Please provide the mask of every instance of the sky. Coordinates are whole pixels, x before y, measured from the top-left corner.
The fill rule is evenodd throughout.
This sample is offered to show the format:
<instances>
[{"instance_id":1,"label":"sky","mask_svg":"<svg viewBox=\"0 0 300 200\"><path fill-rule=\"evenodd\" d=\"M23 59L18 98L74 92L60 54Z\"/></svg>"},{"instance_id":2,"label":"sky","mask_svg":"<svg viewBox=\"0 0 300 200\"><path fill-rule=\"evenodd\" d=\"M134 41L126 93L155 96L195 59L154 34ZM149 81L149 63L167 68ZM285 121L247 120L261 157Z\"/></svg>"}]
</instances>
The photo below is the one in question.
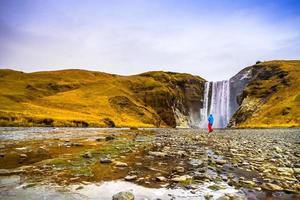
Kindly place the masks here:
<instances>
[{"instance_id":1,"label":"sky","mask_svg":"<svg viewBox=\"0 0 300 200\"><path fill-rule=\"evenodd\" d=\"M300 59L300 1L296 0L248 0L206 0L63 0L0 0L0 68L8 68L27 72L76 68L126 75L138 74L147 71L159 70L190 73L212 81L228 79L245 67L253 64L257 61L281 59Z\"/></svg>"}]
</instances>

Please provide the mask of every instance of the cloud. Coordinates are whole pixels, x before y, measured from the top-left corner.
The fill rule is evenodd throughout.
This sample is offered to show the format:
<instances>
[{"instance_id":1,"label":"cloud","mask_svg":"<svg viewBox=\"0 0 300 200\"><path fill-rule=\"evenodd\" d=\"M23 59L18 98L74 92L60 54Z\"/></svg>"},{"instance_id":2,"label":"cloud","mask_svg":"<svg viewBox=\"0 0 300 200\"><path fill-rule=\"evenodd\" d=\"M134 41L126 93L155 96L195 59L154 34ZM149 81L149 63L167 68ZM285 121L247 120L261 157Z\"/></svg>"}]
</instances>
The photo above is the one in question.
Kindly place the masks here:
<instances>
[{"instance_id":1,"label":"cloud","mask_svg":"<svg viewBox=\"0 0 300 200\"><path fill-rule=\"evenodd\" d=\"M138 1L134 4L126 4L120 2L108 4L103 1L90 1L86 4L69 4L70 2L64 0L65 4L51 3L47 6L35 4L32 9L29 5L25 7L33 12L26 12L21 9L19 16L13 15L9 17L0 15L0 25L5 27L0 34L0 66L13 68L26 71L48 70L68 68L82 68L127 75L152 70L165 70L192 73L199 75L209 80L217 80L228 79L244 67L252 64L259 60L282 59L300 59L300 47L299 43L300 31L298 16L293 16L288 19L274 22L269 13L263 12L259 9L231 8L218 8L209 13L202 4L197 11L188 5L174 6L156 1L150 4L146 1ZM8 18L13 22L8 23Z\"/></svg>"}]
</instances>

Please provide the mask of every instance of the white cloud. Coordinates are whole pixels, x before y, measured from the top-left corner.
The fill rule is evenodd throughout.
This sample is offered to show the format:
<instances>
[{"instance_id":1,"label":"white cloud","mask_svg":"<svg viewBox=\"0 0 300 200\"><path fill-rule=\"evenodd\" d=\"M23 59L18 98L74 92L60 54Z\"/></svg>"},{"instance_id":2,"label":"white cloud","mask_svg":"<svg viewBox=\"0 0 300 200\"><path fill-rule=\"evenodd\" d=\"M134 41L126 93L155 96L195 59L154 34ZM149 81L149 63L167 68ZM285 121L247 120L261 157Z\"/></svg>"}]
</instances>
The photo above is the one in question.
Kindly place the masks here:
<instances>
[{"instance_id":1,"label":"white cloud","mask_svg":"<svg viewBox=\"0 0 300 200\"><path fill-rule=\"evenodd\" d=\"M169 15L161 11L157 17L153 15L147 16L142 11L147 9L146 5L140 12L140 5L133 9L139 14L135 17L132 13L107 12L90 15L87 10L83 9L83 13L76 15L72 12L53 14L62 16L52 19L50 14L44 18L32 20L20 27L13 28L14 36L10 36L6 34L1 34L0 61L0 67L8 67L26 71L49 70L67 68L82 68L119 74L134 74L152 70L165 70L192 73L199 75L209 80L217 80L228 79L244 67L253 64L258 60L285 59L300 59L299 28L295 24L297 19L292 19L288 22L269 23L261 14L247 10L240 10L229 15L211 16L207 13L196 15Z\"/></svg>"}]
</instances>

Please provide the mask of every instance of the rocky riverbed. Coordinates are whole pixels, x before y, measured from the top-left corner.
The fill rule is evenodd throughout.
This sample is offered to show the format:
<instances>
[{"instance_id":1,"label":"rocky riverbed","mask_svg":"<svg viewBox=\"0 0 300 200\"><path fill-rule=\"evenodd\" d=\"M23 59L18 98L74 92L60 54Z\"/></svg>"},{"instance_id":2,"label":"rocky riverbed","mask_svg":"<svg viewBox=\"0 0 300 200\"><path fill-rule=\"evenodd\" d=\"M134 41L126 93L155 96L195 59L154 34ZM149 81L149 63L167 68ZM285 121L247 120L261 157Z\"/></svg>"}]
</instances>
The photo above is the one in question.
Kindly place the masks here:
<instances>
[{"instance_id":1,"label":"rocky riverbed","mask_svg":"<svg viewBox=\"0 0 300 200\"><path fill-rule=\"evenodd\" d=\"M117 129L34 128L1 128L0 133L0 199L41 199L83 199L112 199L113 195L123 191L129 191L138 199L266 199L300 199L300 129L224 129L216 130L211 134L207 134L205 130L199 129L149 129L141 130Z\"/></svg>"}]
</instances>

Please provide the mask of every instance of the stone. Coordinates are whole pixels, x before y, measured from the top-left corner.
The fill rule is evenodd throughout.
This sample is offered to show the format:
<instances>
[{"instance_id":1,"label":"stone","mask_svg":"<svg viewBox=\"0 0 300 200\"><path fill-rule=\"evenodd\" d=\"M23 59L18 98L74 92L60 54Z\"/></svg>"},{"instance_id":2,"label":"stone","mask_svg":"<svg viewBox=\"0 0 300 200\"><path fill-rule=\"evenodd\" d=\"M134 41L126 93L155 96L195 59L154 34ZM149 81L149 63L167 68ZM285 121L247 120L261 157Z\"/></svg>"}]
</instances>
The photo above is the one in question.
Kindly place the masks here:
<instances>
[{"instance_id":1,"label":"stone","mask_svg":"<svg viewBox=\"0 0 300 200\"><path fill-rule=\"evenodd\" d=\"M215 191L223 189L224 189L226 188L220 185L215 184L213 185L208 186L208 188Z\"/></svg>"},{"instance_id":2,"label":"stone","mask_svg":"<svg viewBox=\"0 0 300 200\"><path fill-rule=\"evenodd\" d=\"M130 191L126 191L124 192L120 192L114 195L113 195L112 199L115 200L134 200L134 196L133 193L129 192Z\"/></svg>"},{"instance_id":3,"label":"stone","mask_svg":"<svg viewBox=\"0 0 300 200\"><path fill-rule=\"evenodd\" d=\"M276 169L280 172L286 172L288 174L293 174L294 172L295 171L291 168L285 167L280 167Z\"/></svg>"},{"instance_id":4,"label":"stone","mask_svg":"<svg viewBox=\"0 0 300 200\"><path fill-rule=\"evenodd\" d=\"M155 180L162 182L166 181L167 179L163 176L159 176L155 178L157 179Z\"/></svg>"},{"instance_id":5,"label":"stone","mask_svg":"<svg viewBox=\"0 0 300 200\"><path fill-rule=\"evenodd\" d=\"M283 188L275 184L269 183L264 183L264 185L263 183L261 187L266 190L276 190L274 191L279 190L283 190Z\"/></svg>"},{"instance_id":6,"label":"stone","mask_svg":"<svg viewBox=\"0 0 300 200\"><path fill-rule=\"evenodd\" d=\"M49 154L48 150L44 147L39 147L36 152L41 155L45 155Z\"/></svg>"},{"instance_id":7,"label":"stone","mask_svg":"<svg viewBox=\"0 0 300 200\"><path fill-rule=\"evenodd\" d=\"M71 146L74 146L78 147L85 146L81 143L71 143Z\"/></svg>"},{"instance_id":8,"label":"stone","mask_svg":"<svg viewBox=\"0 0 300 200\"><path fill-rule=\"evenodd\" d=\"M256 183L252 181L248 180L243 180L239 182L249 187L255 187L256 185Z\"/></svg>"},{"instance_id":9,"label":"stone","mask_svg":"<svg viewBox=\"0 0 300 200\"><path fill-rule=\"evenodd\" d=\"M154 156L160 157L164 157L167 156L167 153L163 152L157 152L149 151L149 155Z\"/></svg>"},{"instance_id":10,"label":"stone","mask_svg":"<svg viewBox=\"0 0 300 200\"><path fill-rule=\"evenodd\" d=\"M78 190L85 188L82 186L79 186L75 189Z\"/></svg>"},{"instance_id":11,"label":"stone","mask_svg":"<svg viewBox=\"0 0 300 200\"><path fill-rule=\"evenodd\" d=\"M25 154L21 154L18 156L22 159L26 159L28 156Z\"/></svg>"},{"instance_id":12,"label":"stone","mask_svg":"<svg viewBox=\"0 0 300 200\"><path fill-rule=\"evenodd\" d=\"M179 166L175 168L176 172L182 173L186 170L182 167Z\"/></svg>"},{"instance_id":13,"label":"stone","mask_svg":"<svg viewBox=\"0 0 300 200\"><path fill-rule=\"evenodd\" d=\"M17 151L22 153L26 153L31 152L31 148L27 147L19 147L21 148L16 148Z\"/></svg>"},{"instance_id":14,"label":"stone","mask_svg":"<svg viewBox=\"0 0 300 200\"><path fill-rule=\"evenodd\" d=\"M177 182L181 182L185 181L189 179L192 179L192 177L188 175L184 175L182 176L176 177L171 179L172 181Z\"/></svg>"},{"instance_id":15,"label":"stone","mask_svg":"<svg viewBox=\"0 0 300 200\"><path fill-rule=\"evenodd\" d=\"M106 137L99 137L94 140L98 142L106 140Z\"/></svg>"},{"instance_id":16,"label":"stone","mask_svg":"<svg viewBox=\"0 0 300 200\"><path fill-rule=\"evenodd\" d=\"M127 163L123 162L116 161L115 164L116 167L126 167L129 165Z\"/></svg>"},{"instance_id":17,"label":"stone","mask_svg":"<svg viewBox=\"0 0 300 200\"><path fill-rule=\"evenodd\" d=\"M215 163L221 165L223 165L227 163L227 161L225 160L215 160Z\"/></svg>"},{"instance_id":18,"label":"stone","mask_svg":"<svg viewBox=\"0 0 300 200\"><path fill-rule=\"evenodd\" d=\"M212 200L213 199L213 195L209 193L204 195L205 200Z\"/></svg>"},{"instance_id":19,"label":"stone","mask_svg":"<svg viewBox=\"0 0 300 200\"><path fill-rule=\"evenodd\" d=\"M137 179L137 176L135 175L127 175L124 179L127 181L132 181Z\"/></svg>"},{"instance_id":20,"label":"stone","mask_svg":"<svg viewBox=\"0 0 300 200\"><path fill-rule=\"evenodd\" d=\"M0 153L0 158L6 157L5 156L5 154L4 153Z\"/></svg>"},{"instance_id":21,"label":"stone","mask_svg":"<svg viewBox=\"0 0 300 200\"><path fill-rule=\"evenodd\" d=\"M100 160L100 164L101 163L105 164L112 163L112 160L108 158L101 158Z\"/></svg>"},{"instance_id":22,"label":"stone","mask_svg":"<svg viewBox=\"0 0 300 200\"><path fill-rule=\"evenodd\" d=\"M198 159L193 159L188 162L194 167L201 167L203 165L203 161L202 161Z\"/></svg>"},{"instance_id":23,"label":"stone","mask_svg":"<svg viewBox=\"0 0 300 200\"><path fill-rule=\"evenodd\" d=\"M274 146L274 150L278 153L282 153L283 151L280 147L276 146L275 148Z\"/></svg>"},{"instance_id":24,"label":"stone","mask_svg":"<svg viewBox=\"0 0 300 200\"><path fill-rule=\"evenodd\" d=\"M92 156L91 152L87 152L82 155L83 158L88 158L86 159L91 158L92 158Z\"/></svg>"},{"instance_id":25,"label":"stone","mask_svg":"<svg viewBox=\"0 0 300 200\"><path fill-rule=\"evenodd\" d=\"M300 168L293 168L294 173L296 174L300 174Z\"/></svg>"},{"instance_id":26,"label":"stone","mask_svg":"<svg viewBox=\"0 0 300 200\"><path fill-rule=\"evenodd\" d=\"M116 138L112 136L106 136L105 139L107 141L114 140Z\"/></svg>"}]
</instances>

